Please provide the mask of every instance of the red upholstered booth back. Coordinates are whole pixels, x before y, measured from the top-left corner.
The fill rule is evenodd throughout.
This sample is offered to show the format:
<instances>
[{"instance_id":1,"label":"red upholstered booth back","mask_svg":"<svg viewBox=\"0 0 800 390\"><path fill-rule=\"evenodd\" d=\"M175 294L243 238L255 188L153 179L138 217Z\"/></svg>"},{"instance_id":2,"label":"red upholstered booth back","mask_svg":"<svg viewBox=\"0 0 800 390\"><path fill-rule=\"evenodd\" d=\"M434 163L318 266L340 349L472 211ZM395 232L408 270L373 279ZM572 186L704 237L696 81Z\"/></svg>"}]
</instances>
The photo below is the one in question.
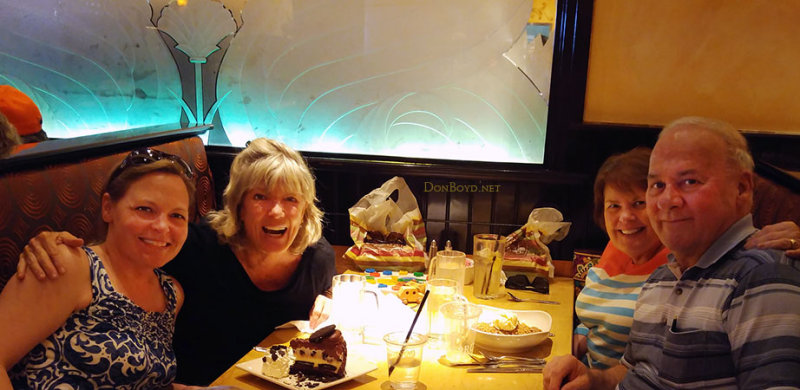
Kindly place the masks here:
<instances>
[{"instance_id":1,"label":"red upholstered booth back","mask_svg":"<svg viewBox=\"0 0 800 390\"><path fill-rule=\"evenodd\" d=\"M771 224L783 221L793 221L800 226L800 193L794 192L787 187L776 183L769 179L756 174L754 181L754 200L753 211L754 225L759 228Z\"/></svg>"},{"instance_id":2,"label":"red upholstered booth back","mask_svg":"<svg viewBox=\"0 0 800 390\"><path fill-rule=\"evenodd\" d=\"M6 174L0 177L0 241L0 290L15 271L18 257L30 237L44 230L66 231L88 240L92 240L95 229L100 223L100 193L110 172L118 165L128 152L120 153L69 163L51 165L38 169ZM192 166L195 172L197 210L195 220L215 208L214 186L202 140L197 136L150 147L180 156Z\"/></svg>"}]
</instances>

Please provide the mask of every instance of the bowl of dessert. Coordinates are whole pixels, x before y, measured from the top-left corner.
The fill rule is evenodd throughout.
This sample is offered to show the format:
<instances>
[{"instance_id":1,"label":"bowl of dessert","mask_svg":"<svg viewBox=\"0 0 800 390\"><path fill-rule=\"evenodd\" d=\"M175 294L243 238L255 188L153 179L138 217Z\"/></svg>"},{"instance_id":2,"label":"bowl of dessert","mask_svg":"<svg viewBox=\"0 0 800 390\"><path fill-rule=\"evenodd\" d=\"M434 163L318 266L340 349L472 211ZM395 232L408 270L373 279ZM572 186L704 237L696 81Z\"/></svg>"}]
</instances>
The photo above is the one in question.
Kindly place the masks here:
<instances>
[{"instance_id":1,"label":"bowl of dessert","mask_svg":"<svg viewBox=\"0 0 800 390\"><path fill-rule=\"evenodd\" d=\"M478 348L499 352L508 353L524 352L531 349L548 338L552 324L552 318L548 312L536 310L507 310L484 306L483 311L477 322L473 325L473 329L476 333L475 343Z\"/></svg>"}]
</instances>

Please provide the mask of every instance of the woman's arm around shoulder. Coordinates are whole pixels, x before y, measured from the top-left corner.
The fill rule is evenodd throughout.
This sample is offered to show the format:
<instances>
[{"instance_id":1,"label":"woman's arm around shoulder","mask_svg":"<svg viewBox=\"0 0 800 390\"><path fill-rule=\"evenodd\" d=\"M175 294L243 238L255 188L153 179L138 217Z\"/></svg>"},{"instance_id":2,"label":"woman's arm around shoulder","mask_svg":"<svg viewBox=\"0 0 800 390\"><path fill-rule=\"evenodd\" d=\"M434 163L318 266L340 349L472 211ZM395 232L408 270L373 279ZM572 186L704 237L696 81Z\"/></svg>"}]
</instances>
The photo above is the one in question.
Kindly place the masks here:
<instances>
[{"instance_id":1,"label":"woman's arm around shoulder","mask_svg":"<svg viewBox=\"0 0 800 390\"><path fill-rule=\"evenodd\" d=\"M66 272L59 278L40 281L33 278L26 278L22 280L11 278L0 295L0 348L0 389L9 386L6 372L36 345L58 329L73 312L87 307L91 303L92 293L88 259L81 248L73 248L76 254L83 254L84 262L67 262L63 264Z\"/></svg>"},{"instance_id":2,"label":"woman's arm around shoulder","mask_svg":"<svg viewBox=\"0 0 800 390\"><path fill-rule=\"evenodd\" d=\"M793 258L800 259L800 227L794 221L785 221L770 225L765 226L748 238L744 248L752 248L769 249L784 250L786 255Z\"/></svg>"}]
</instances>

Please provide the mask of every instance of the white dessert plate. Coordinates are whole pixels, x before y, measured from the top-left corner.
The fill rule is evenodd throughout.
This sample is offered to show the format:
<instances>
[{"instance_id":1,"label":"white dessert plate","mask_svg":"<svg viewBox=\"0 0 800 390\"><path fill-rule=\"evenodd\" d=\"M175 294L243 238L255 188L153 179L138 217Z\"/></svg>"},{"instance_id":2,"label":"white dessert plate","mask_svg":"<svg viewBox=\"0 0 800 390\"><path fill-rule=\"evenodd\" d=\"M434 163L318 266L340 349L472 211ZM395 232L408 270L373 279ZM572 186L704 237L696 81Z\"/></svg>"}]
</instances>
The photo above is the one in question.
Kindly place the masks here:
<instances>
[{"instance_id":1,"label":"white dessert plate","mask_svg":"<svg viewBox=\"0 0 800 390\"><path fill-rule=\"evenodd\" d=\"M291 390L306 390L312 388L306 384L314 384L313 389L316 390L326 389L368 373L377 369L377 365L360 356L352 354L348 354L345 371L347 375L342 378L329 382L319 382L305 379L299 385L294 374L284 378L272 378L261 373L262 364L262 359L258 358L237 364L236 367L240 368L258 377Z\"/></svg>"}]
</instances>

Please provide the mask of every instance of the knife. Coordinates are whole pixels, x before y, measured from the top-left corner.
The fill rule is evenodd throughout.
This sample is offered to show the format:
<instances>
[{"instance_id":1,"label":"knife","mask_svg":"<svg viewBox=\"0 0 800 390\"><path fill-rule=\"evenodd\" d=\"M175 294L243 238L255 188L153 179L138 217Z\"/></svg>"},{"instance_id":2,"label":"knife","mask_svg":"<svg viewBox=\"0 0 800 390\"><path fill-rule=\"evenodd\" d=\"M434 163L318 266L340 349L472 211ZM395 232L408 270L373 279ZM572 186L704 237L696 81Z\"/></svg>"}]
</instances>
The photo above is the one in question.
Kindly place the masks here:
<instances>
[{"instance_id":1,"label":"knife","mask_svg":"<svg viewBox=\"0 0 800 390\"><path fill-rule=\"evenodd\" d=\"M441 364L450 367L486 367L511 366L515 367L522 366L543 366L544 363L533 362L519 361L506 361L484 362L455 363L440 361Z\"/></svg>"},{"instance_id":2,"label":"knife","mask_svg":"<svg viewBox=\"0 0 800 390\"><path fill-rule=\"evenodd\" d=\"M504 365L523 366L535 366L546 365L546 360L538 358L513 357L505 357L499 360L492 360L468 362L450 362L443 356L438 360L441 365L452 367L492 367Z\"/></svg>"},{"instance_id":3,"label":"knife","mask_svg":"<svg viewBox=\"0 0 800 390\"><path fill-rule=\"evenodd\" d=\"M560 302L556 301L545 300L533 299L525 299L525 301L530 302L544 304L560 305Z\"/></svg>"},{"instance_id":4,"label":"knife","mask_svg":"<svg viewBox=\"0 0 800 390\"><path fill-rule=\"evenodd\" d=\"M467 369L467 373L541 373L544 366L527 366L505 367L494 367L488 366L484 367L471 368Z\"/></svg>"}]
</instances>

